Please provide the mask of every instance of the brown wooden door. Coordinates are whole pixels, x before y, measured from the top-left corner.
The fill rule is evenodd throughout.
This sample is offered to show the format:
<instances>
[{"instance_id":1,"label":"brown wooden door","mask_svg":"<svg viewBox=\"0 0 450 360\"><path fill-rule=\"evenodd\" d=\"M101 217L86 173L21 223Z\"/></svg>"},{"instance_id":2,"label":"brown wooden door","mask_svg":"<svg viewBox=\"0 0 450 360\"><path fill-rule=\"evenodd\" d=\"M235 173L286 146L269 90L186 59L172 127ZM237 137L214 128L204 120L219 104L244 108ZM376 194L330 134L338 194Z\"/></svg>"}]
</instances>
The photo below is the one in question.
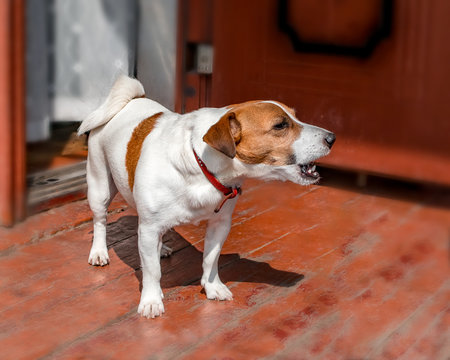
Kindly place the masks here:
<instances>
[{"instance_id":1,"label":"brown wooden door","mask_svg":"<svg viewBox=\"0 0 450 360\"><path fill-rule=\"evenodd\" d=\"M212 14L212 27L214 51L214 64L209 105L218 106L254 99L274 99L295 107L301 120L330 129L338 135L332 154L322 161L331 166L450 185L450 56L448 16L450 12L450 2L446 0L399 0L392 3L392 18L381 8L391 1L327 0L320 1L321 6L315 6L316 1L239 0L213 1ZM309 43L323 45L295 50L289 34L280 29L280 6L287 6L287 22ZM373 43L373 51L353 52L344 49L359 48L382 22L390 19L386 33Z\"/></svg>"}]
</instances>

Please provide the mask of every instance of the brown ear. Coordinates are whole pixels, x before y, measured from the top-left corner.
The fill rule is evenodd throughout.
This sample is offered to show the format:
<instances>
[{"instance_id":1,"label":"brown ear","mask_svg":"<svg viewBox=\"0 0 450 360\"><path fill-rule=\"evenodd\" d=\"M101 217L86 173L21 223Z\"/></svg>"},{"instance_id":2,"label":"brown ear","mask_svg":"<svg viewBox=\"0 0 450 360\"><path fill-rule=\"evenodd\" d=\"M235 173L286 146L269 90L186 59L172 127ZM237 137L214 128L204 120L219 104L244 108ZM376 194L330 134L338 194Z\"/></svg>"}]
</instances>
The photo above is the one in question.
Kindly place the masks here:
<instances>
[{"instance_id":1,"label":"brown ear","mask_svg":"<svg viewBox=\"0 0 450 360\"><path fill-rule=\"evenodd\" d=\"M203 139L207 144L231 158L234 158L236 155L236 145L240 139L241 128L240 124L237 120L234 112L228 112L215 124L210 128L204 136Z\"/></svg>"}]
</instances>

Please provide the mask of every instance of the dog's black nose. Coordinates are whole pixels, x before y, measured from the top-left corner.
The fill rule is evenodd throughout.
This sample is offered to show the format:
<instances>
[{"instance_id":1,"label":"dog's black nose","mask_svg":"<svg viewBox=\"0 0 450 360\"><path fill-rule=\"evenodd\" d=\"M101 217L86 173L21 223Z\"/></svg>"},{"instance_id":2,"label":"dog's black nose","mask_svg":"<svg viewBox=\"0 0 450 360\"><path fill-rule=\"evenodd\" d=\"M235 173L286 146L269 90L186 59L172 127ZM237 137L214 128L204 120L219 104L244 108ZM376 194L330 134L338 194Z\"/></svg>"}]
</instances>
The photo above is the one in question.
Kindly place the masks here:
<instances>
[{"instance_id":1,"label":"dog's black nose","mask_svg":"<svg viewBox=\"0 0 450 360\"><path fill-rule=\"evenodd\" d=\"M335 134L330 132L325 137L325 141L328 147L331 148L333 145L336 139L336 138Z\"/></svg>"}]
</instances>

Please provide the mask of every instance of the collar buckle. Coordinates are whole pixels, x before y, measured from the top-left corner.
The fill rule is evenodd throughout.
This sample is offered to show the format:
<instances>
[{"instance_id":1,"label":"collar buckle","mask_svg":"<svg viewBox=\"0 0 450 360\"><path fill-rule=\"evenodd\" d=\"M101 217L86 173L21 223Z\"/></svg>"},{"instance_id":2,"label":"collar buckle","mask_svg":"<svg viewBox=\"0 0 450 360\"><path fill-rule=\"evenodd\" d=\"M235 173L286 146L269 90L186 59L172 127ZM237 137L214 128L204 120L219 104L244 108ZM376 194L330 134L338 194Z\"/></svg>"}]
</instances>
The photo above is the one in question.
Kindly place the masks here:
<instances>
[{"instance_id":1,"label":"collar buckle","mask_svg":"<svg viewBox=\"0 0 450 360\"><path fill-rule=\"evenodd\" d=\"M242 191L240 187L234 187L233 189L232 187L232 192L225 196L225 197L222 201L214 211L216 213L218 213L221 209L227 200L235 198L237 195L241 195L242 193Z\"/></svg>"}]
</instances>

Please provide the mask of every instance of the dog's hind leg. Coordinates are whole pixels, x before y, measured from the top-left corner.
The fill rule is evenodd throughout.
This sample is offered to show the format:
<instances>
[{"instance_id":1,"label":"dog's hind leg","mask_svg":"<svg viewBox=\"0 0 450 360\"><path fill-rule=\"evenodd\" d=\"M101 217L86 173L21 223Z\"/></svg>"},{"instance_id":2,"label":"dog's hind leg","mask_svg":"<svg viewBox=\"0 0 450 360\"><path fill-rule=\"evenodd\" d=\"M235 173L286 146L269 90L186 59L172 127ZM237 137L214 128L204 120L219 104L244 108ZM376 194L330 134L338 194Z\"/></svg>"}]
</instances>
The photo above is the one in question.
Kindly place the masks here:
<instances>
[{"instance_id":1,"label":"dog's hind leg","mask_svg":"<svg viewBox=\"0 0 450 360\"><path fill-rule=\"evenodd\" d=\"M106 161L102 152L98 151L94 156L90 153L88 157L87 168L88 198L89 205L93 213L93 218L94 232L93 241L88 260L89 264L94 265L103 266L109 264L109 259L106 240L106 226L107 210L110 203L118 191L113 180ZM91 140L89 144L91 147Z\"/></svg>"},{"instance_id":2,"label":"dog's hind leg","mask_svg":"<svg viewBox=\"0 0 450 360\"><path fill-rule=\"evenodd\" d=\"M217 215L209 220L206 233L203 258L203 275L201 280L201 284L204 288L208 299L225 300L232 300L233 296L231 292L226 285L221 282L218 272L218 261L223 244L227 237L230 230L232 213L237 199L234 199L225 204L225 205Z\"/></svg>"}]
</instances>

